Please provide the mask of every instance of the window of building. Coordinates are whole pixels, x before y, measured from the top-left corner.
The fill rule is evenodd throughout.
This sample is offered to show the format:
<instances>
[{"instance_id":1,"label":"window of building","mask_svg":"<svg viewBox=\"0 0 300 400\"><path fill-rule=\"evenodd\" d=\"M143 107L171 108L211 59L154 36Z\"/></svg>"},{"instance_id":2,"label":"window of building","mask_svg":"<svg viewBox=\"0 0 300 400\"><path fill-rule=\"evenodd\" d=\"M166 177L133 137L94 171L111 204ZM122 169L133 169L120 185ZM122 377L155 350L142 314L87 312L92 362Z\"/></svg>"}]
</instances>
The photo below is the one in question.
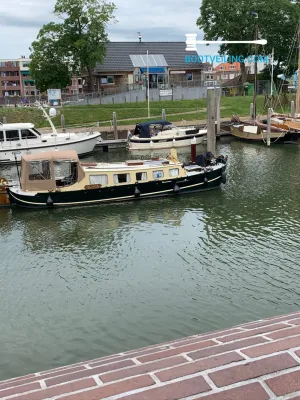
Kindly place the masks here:
<instances>
[{"instance_id":1,"label":"window of building","mask_svg":"<svg viewBox=\"0 0 300 400\"><path fill-rule=\"evenodd\" d=\"M2 131L0 131L0 141L4 141L4 132Z\"/></svg>"},{"instance_id":2,"label":"window of building","mask_svg":"<svg viewBox=\"0 0 300 400\"><path fill-rule=\"evenodd\" d=\"M130 182L130 174L115 174L114 177L114 182L115 184L128 183Z\"/></svg>"},{"instance_id":3,"label":"window of building","mask_svg":"<svg viewBox=\"0 0 300 400\"><path fill-rule=\"evenodd\" d=\"M177 168L171 168L173 169L169 169L169 176L172 177L179 176L179 169Z\"/></svg>"},{"instance_id":4,"label":"window of building","mask_svg":"<svg viewBox=\"0 0 300 400\"><path fill-rule=\"evenodd\" d=\"M115 83L114 76L102 76L101 79L101 84L113 84Z\"/></svg>"},{"instance_id":5,"label":"window of building","mask_svg":"<svg viewBox=\"0 0 300 400\"><path fill-rule=\"evenodd\" d=\"M230 69L235 69L235 66L232 65L231 67L230 65Z\"/></svg>"},{"instance_id":6,"label":"window of building","mask_svg":"<svg viewBox=\"0 0 300 400\"><path fill-rule=\"evenodd\" d=\"M186 73L186 80L191 81L193 80L193 73Z\"/></svg>"},{"instance_id":7,"label":"window of building","mask_svg":"<svg viewBox=\"0 0 300 400\"><path fill-rule=\"evenodd\" d=\"M164 177L164 174L162 170L156 170L158 171L153 171L153 179L160 179Z\"/></svg>"},{"instance_id":8,"label":"window of building","mask_svg":"<svg viewBox=\"0 0 300 400\"><path fill-rule=\"evenodd\" d=\"M2 68L6 66L6 63L4 62L0 62L0 68Z\"/></svg>"},{"instance_id":9,"label":"window of building","mask_svg":"<svg viewBox=\"0 0 300 400\"><path fill-rule=\"evenodd\" d=\"M210 79L210 75L206 75L206 79Z\"/></svg>"},{"instance_id":10,"label":"window of building","mask_svg":"<svg viewBox=\"0 0 300 400\"><path fill-rule=\"evenodd\" d=\"M34 96L35 94L35 92L33 91L31 91L31 96Z\"/></svg>"},{"instance_id":11,"label":"window of building","mask_svg":"<svg viewBox=\"0 0 300 400\"><path fill-rule=\"evenodd\" d=\"M147 179L147 173L145 172L141 172L143 173L136 173L136 181L146 181Z\"/></svg>"},{"instance_id":12,"label":"window of building","mask_svg":"<svg viewBox=\"0 0 300 400\"><path fill-rule=\"evenodd\" d=\"M82 84L82 80L80 79L78 79L78 85L81 85Z\"/></svg>"},{"instance_id":13,"label":"window of building","mask_svg":"<svg viewBox=\"0 0 300 400\"><path fill-rule=\"evenodd\" d=\"M47 180L51 179L50 166L50 162L47 160L40 160L38 161L31 161L29 164L29 180Z\"/></svg>"},{"instance_id":14,"label":"window of building","mask_svg":"<svg viewBox=\"0 0 300 400\"><path fill-rule=\"evenodd\" d=\"M29 66L29 63L24 63L22 64L24 68Z\"/></svg>"},{"instance_id":15,"label":"window of building","mask_svg":"<svg viewBox=\"0 0 300 400\"><path fill-rule=\"evenodd\" d=\"M32 139L37 138L35 134L34 136L34 133L29 130L21 130L21 138L24 139Z\"/></svg>"},{"instance_id":16,"label":"window of building","mask_svg":"<svg viewBox=\"0 0 300 400\"><path fill-rule=\"evenodd\" d=\"M99 184L103 186L109 185L108 184L108 176L104 174L100 175L90 175L89 180L90 184L93 185Z\"/></svg>"},{"instance_id":17,"label":"window of building","mask_svg":"<svg viewBox=\"0 0 300 400\"><path fill-rule=\"evenodd\" d=\"M19 137L19 131L17 130L9 130L11 131L6 131L6 140L9 141L13 141L20 140Z\"/></svg>"},{"instance_id":18,"label":"window of building","mask_svg":"<svg viewBox=\"0 0 300 400\"><path fill-rule=\"evenodd\" d=\"M222 66L221 65L220 70L224 70L224 66Z\"/></svg>"}]
</instances>

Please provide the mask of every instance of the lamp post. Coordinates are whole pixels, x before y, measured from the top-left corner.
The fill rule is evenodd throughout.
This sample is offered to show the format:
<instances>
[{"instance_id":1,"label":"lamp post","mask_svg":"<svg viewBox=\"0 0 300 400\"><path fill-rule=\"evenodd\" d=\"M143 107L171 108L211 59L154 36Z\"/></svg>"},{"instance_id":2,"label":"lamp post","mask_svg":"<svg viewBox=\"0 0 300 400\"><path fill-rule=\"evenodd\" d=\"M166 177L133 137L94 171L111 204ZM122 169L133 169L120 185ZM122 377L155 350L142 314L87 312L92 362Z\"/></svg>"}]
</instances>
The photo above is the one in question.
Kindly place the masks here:
<instances>
[{"instance_id":1,"label":"lamp post","mask_svg":"<svg viewBox=\"0 0 300 400\"><path fill-rule=\"evenodd\" d=\"M150 118L150 92L149 88L150 90L149 77L149 64L148 53L148 49L147 51L147 92L148 108L148 118Z\"/></svg>"},{"instance_id":2,"label":"lamp post","mask_svg":"<svg viewBox=\"0 0 300 400\"><path fill-rule=\"evenodd\" d=\"M253 120L257 119L256 118L256 106L257 86L257 44L255 44L255 49L254 68L254 83L253 102ZM255 12L249 12L251 13L249 14L254 16L256 20L255 29L255 41L259 40L258 39L258 14Z\"/></svg>"}]
</instances>

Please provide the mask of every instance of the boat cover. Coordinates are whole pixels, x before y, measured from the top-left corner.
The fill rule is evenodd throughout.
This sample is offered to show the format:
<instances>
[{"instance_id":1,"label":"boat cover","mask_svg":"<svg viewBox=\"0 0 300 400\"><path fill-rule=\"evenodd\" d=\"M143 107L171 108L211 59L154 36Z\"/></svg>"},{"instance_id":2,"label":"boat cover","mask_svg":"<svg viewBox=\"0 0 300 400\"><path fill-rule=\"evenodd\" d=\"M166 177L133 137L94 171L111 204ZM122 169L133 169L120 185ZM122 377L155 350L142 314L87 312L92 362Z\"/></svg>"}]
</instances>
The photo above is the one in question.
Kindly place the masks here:
<instances>
[{"instance_id":1,"label":"boat cover","mask_svg":"<svg viewBox=\"0 0 300 400\"><path fill-rule=\"evenodd\" d=\"M135 128L134 135L138 136L141 138L149 138L151 137L150 132L150 126L152 126L159 125L163 127L167 125L171 125L173 124L165 120L157 120L159 121L154 121L142 123L138 123Z\"/></svg>"}]
</instances>

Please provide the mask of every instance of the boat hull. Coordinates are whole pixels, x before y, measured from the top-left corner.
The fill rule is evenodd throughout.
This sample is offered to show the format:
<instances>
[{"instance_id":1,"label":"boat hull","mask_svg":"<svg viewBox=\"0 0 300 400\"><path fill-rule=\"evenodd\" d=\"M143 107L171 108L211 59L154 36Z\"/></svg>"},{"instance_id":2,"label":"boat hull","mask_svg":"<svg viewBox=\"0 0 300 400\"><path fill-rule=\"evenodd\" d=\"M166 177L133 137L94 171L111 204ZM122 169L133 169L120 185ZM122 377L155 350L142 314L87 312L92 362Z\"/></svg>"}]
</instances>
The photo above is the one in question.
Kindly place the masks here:
<instances>
[{"instance_id":1,"label":"boat hull","mask_svg":"<svg viewBox=\"0 0 300 400\"><path fill-rule=\"evenodd\" d=\"M163 139L164 138L158 139L153 138L147 139L129 139L129 151L136 150L155 150L177 148L183 148L191 146L191 141L194 137L196 140L196 144L200 144L204 142L206 138L206 133L200 133L192 135L186 135L178 137L179 136L170 137Z\"/></svg>"},{"instance_id":2,"label":"boat hull","mask_svg":"<svg viewBox=\"0 0 300 400\"><path fill-rule=\"evenodd\" d=\"M43 143L32 146L19 146L13 145L13 143L11 147L0 147L0 164L10 164L15 162L15 152L19 152L16 154L17 162L21 162L22 155L31 154L36 154L45 151L57 150L62 151L75 150L79 156L83 156L92 153L94 149L99 138L100 134L91 134L91 135L77 141L67 142L59 142L55 145L54 143L46 145L42 144Z\"/></svg>"},{"instance_id":3,"label":"boat hull","mask_svg":"<svg viewBox=\"0 0 300 400\"><path fill-rule=\"evenodd\" d=\"M83 190L71 191L41 192L33 195L8 187L7 191L12 206L16 206L30 208L50 208L93 205L143 199L177 195L199 191L205 191L219 187L224 180L224 173L227 165L220 165L220 167L211 171L191 175L184 178L176 178L157 181L141 182L133 184L126 184L117 186ZM140 194L136 193L137 189ZM49 203L49 196L50 200L51 206Z\"/></svg>"},{"instance_id":4,"label":"boat hull","mask_svg":"<svg viewBox=\"0 0 300 400\"><path fill-rule=\"evenodd\" d=\"M265 143L267 140L267 132L258 133L252 133L240 131L238 128L233 126L232 129L232 136L236 138L244 141L261 143ZM300 144L300 133L292 132L270 132L270 143L291 143Z\"/></svg>"}]
</instances>

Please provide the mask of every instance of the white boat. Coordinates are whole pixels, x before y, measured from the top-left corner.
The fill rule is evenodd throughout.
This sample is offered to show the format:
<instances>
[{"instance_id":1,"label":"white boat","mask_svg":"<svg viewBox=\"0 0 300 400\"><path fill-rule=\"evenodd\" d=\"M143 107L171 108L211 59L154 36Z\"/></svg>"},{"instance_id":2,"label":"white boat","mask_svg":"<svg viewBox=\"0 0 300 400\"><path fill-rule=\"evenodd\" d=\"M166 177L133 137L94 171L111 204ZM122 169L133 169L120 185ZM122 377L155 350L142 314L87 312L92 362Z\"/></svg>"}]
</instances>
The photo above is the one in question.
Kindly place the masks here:
<instances>
[{"instance_id":1,"label":"white boat","mask_svg":"<svg viewBox=\"0 0 300 400\"><path fill-rule=\"evenodd\" d=\"M196 138L196 144L201 144L206 140L207 134L207 128L201 129L193 127L178 127L167 121L162 120L160 121L154 121L137 124L133 135L131 134L128 135L128 146L129 150L153 150L177 148L191 147L191 139Z\"/></svg>"},{"instance_id":2,"label":"white boat","mask_svg":"<svg viewBox=\"0 0 300 400\"><path fill-rule=\"evenodd\" d=\"M38 153L42 151L61 150L75 150L79 156L83 156L92 152L101 134L99 132L93 133L60 133L54 132L45 134L41 133L30 123L18 123L16 124L0 124L0 163L12 163L16 161L15 157L17 158L17 162L20 162L22 155Z\"/></svg>"}]
</instances>

